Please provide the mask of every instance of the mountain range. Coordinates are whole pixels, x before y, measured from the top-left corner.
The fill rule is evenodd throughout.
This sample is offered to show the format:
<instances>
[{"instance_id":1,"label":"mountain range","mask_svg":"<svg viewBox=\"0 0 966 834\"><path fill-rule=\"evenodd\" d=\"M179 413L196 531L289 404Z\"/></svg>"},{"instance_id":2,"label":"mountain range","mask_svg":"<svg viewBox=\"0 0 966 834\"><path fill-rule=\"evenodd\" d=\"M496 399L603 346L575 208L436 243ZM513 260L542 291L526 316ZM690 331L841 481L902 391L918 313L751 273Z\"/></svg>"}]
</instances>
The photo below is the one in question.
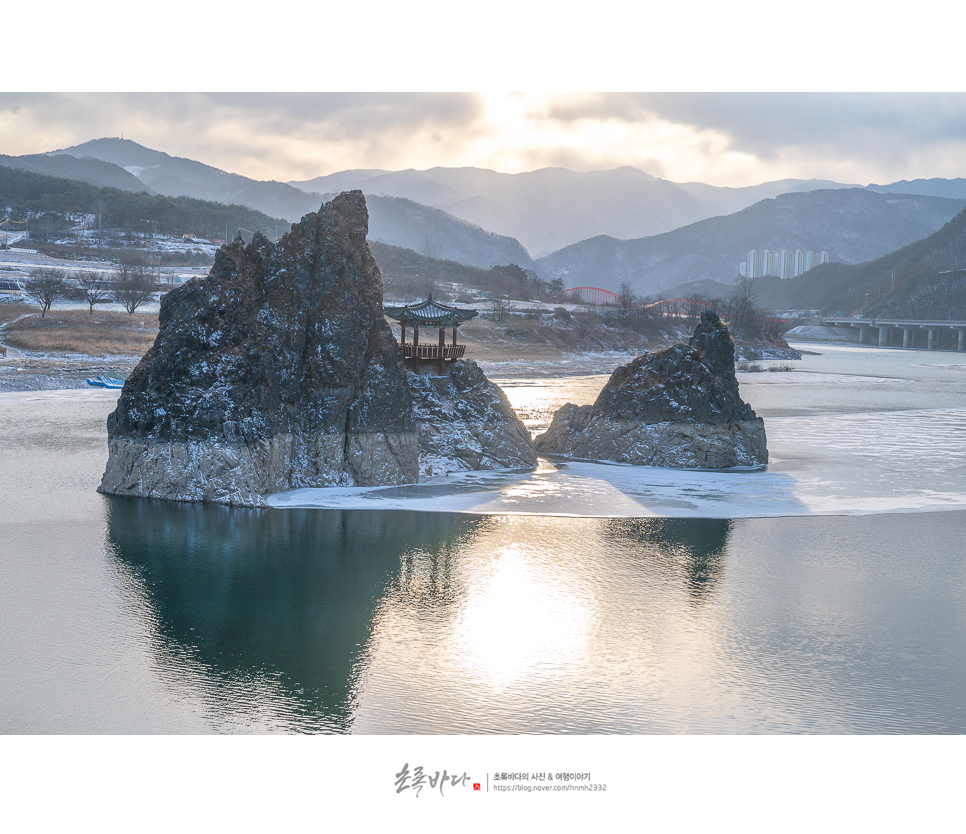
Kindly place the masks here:
<instances>
[{"instance_id":1,"label":"mountain range","mask_svg":"<svg viewBox=\"0 0 966 834\"><path fill-rule=\"evenodd\" d=\"M626 240L659 234L711 217L729 214L782 193L852 187L830 181L789 179L740 188L717 187L701 183L676 184L627 166L608 171L576 172L557 167L510 175L480 168L435 168L425 171L348 170L308 180L286 183L256 180L142 146L128 139L104 138L30 157L31 170L84 180L97 185L245 205L292 223L341 190L359 188L369 197L382 196L400 198L437 209L490 233L518 240L534 258L600 234ZM94 159L116 167L112 170L104 166L95 167ZM38 166L45 159L51 167L45 172Z\"/></svg>"},{"instance_id":2,"label":"mountain range","mask_svg":"<svg viewBox=\"0 0 966 834\"><path fill-rule=\"evenodd\" d=\"M855 188L792 193L765 200L730 215L704 220L661 235L634 240L618 240L604 236L580 242L537 260L537 272L547 279L561 278L566 286L594 286L616 291L625 283L638 295L649 296L683 283L714 280L731 284L739 273L739 265L752 249L829 251L830 260L853 264L875 258L933 233L966 206L966 199L886 194Z\"/></svg>"},{"instance_id":3,"label":"mountain range","mask_svg":"<svg viewBox=\"0 0 966 834\"><path fill-rule=\"evenodd\" d=\"M562 278L567 286L591 285L616 290L625 282L637 293L646 296L689 280L731 283L750 248L828 250L832 259L852 264L876 258L937 231L966 205L966 180L917 180L862 187L829 181L789 179L740 188L727 188L698 183L672 183L631 167L588 173L553 167L519 174L505 174L478 168L435 168L425 171L348 170L304 181L280 182L256 180L141 146L130 140L105 138L42 154L0 158L0 165L91 183L98 186L244 205L280 219L280 226L318 208L322 201L341 191L358 187L365 192L370 214L370 238L438 259L447 259L486 269L495 264L515 263L534 270L544 279Z\"/></svg>"},{"instance_id":4,"label":"mountain range","mask_svg":"<svg viewBox=\"0 0 966 834\"><path fill-rule=\"evenodd\" d=\"M439 208L470 223L519 240L536 259L573 243L600 235L623 239L641 238L665 232L714 216L729 214L780 193L849 187L828 181L785 180L741 188L726 188L697 183L678 184L652 176L636 168L626 166L611 170L580 173L557 167L516 174L506 174L478 168L435 168L424 171L348 171L291 184L305 190L331 195L346 188L358 188L369 194L402 197Z\"/></svg>"},{"instance_id":5,"label":"mountain range","mask_svg":"<svg viewBox=\"0 0 966 834\"><path fill-rule=\"evenodd\" d=\"M868 314L884 317L966 320L966 209L934 233L879 257L859 264L830 263L821 265L801 276L789 280L761 279L755 287L760 300L769 306L787 308L821 309L850 313L860 310Z\"/></svg>"}]
</instances>

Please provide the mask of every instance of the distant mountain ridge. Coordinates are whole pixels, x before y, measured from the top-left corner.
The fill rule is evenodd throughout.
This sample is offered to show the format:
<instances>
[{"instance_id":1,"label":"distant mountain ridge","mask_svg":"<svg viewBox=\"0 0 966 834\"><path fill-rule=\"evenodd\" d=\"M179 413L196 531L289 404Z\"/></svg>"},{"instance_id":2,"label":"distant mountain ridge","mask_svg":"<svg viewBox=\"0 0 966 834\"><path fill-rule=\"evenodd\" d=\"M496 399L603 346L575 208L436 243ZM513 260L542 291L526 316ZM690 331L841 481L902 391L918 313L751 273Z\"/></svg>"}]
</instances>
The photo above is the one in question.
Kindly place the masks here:
<instances>
[{"instance_id":1,"label":"distant mountain ridge","mask_svg":"<svg viewBox=\"0 0 966 834\"><path fill-rule=\"evenodd\" d=\"M284 218L292 223L308 212L318 209L322 198L279 182L264 182L224 171L194 160L170 156L164 152L148 149L130 140L115 138L105 138L90 141L70 148L49 152L51 158L67 155L80 159L96 159L119 167L156 192L170 196L185 196L197 199L249 206L272 216Z\"/></svg>"},{"instance_id":2,"label":"distant mountain ridge","mask_svg":"<svg viewBox=\"0 0 966 834\"><path fill-rule=\"evenodd\" d=\"M0 165L24 170L43 175L81 181L96 187L110 187L125 191L156 193L131 173L113 164L93 158L77 158L67 155L32 154L16 157L0 155Z\"/></svg>"},{"instance_id":3,"label":"distant mountain ridge","mask_svg":"<svg viewBox=\"0 0 966 834\"><path fill-rule=\"evenodd\" d=\"M290 222L319 207L324 196L359 187L368 197L372 238L419 252L441 252L442 257L485 268L497 263L514 262L526 267L534 265L530 252L546 252L537 263L543 277L570 276L571 281L610 287L625 280L644 286L664 286L702 276L732 281L734 268L751 247L827 249L843 261L861 261L935 230L954 213L948 205L917 203L918 209L894 213L884 226L866 217L872 203L857 204L856 192L882 197L888 190L915 201L920 192L933 199L966 200L966 180L916 180L863 188L822 180L783 180L739 188L725 188L695 182L676 184L629 166L608 171L576 172L559 167L508 175L480 168L435 168L424 171L351 170L293 183L263 182L144 147L130 140L105 138L44 154L5 158L3 164L114 188L244 205ZM832 221L824 231L818 214L800 229L783 213L786 203L768 202L793 194L826 194L816 203ZM761 208L732 222L726 219L757 205ZM669 241L677 241L672 248L689 247L689 251L663 252ZM842 239L837 241L831 227L840 226Z\"/></svg>"},{"instance_id":4,"label":"distant mountain ridge","mask_svg":"<svg viewBox=\"0 0 966 834\"><path fill-rule=\"evenodd\" d=\"M676 184L627 165L618 169L580 173L561 168L546 168L514 175L476 168L434 168L424 171L409 170L394 172L345 172L289 183L303 189L328 192L336 181L342 187L360 188L366 193L402 197L436 207L497 233L516 238L535 256L545 255L571 244L601 235L622 239L634 239L663 233L711 217L732 213L763 199L795 191L853 187L822 180L784 180L740 188L717 187L700 183Z\"/></svg>"},{"instance_id":5,"label":"distant mountain ridge","mask_svg":"<svg viewBox=\"0 0 966 834\"><path fill-rule=\"evenodd\" d=\"M818 309L849 314L859 312L884 317L897 316L924 319L943 319L966 320L966 210L963 210L938 230L927 236L872 260L857 264L831 263L819 266L802 276L785 281L777 280L762 281L758 295L764 303L780 307Z\"/></svg>"},{"instance_id":6,"label":"distant mountain ridge","mask_svg":"<svg viewBox=\"0 0 966 834\"><path fill-rule=\"evenodd\" d=\"M958 199L966 199L966 179L962 178L951 179L932 178L928 179L903 180L886 185L869 184L867 189L881 193L894 193L913 194L944 197Z\"/></svg>"},{"instance_id":7,"label":"distant mountain ridge","mask_svg":"<svg viewBox=\"0 0 966 834\"><path fill-rule=\"evenodd\" d=\"M404 247L439 260L451 260L462 264L486 269L492 266L514 263L524 268L533 268L534 264L527 250L515 239L488 232L478 226L459 219L443 211L402 198L370 195L365 195L370 217L369 238L391 245Z\"/></svg>"},{"instance_id":8,"label":"distant mountain ridge","mask_svg":"<svg viewBox=\"0 0 966 834\"><path fill-rule=\"evenodd\" d=\"M665 234L634 240L622 241L603 236L584 241L537 260L537 271L545 280L562 279L567 286L594 286L616 291L626 282L635 293L647 296L689 281L715 281L732 284L738 273L738 267L751 248L827 250L832 260L853 263L870 260L935 232L962 209L966 201L913 195L880 194L857 188L783 194L730 215L703 220Z\"/></svg>"},{"instance_id":9,"label":"distant mountain ridge","mask_svg":"<svg viewBox=\"0 0 966 834\"><path fill-rule=\"evenodd\" d=\"M183 196L229 204L243 205L290 223L319 208L323 201L344 190L353 190L355 179L381 175L382 171L359 171L331 180L338 188L327 195L303 191L285 183L260 181L224 171L202 163L146 148L130 140L106 137L40 156L54 165L68 166L99 165L105 174L111 167L119 180L128 177L143 189L169 196ZM370 216L370 238L423 253L429 248L446 258L482 268L513 262L527 268L532 267L532 259L520 242L493 233L436 209L408 200L366 195Z\"/></svg>"}]
</instances>

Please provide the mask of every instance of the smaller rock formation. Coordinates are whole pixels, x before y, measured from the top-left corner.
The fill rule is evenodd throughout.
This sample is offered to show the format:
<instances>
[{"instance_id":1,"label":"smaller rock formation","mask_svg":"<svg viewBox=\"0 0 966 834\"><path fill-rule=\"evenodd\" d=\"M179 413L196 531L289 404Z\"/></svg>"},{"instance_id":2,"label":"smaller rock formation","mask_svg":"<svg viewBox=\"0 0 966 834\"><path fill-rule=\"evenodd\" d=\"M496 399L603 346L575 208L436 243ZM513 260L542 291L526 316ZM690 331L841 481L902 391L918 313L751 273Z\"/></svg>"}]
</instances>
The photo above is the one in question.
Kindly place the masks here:
<instances>
[{"instance_id":1,"label":"smaller rock formation","mask_svg":"<svg viewBox=\"0 0 966 834\"><path fill-rule=\"evenodd\" d=\"M679 468L723 468L766 464L768 458L763 420L740 398L735 373L735 345L716 312L703 311L701 320L688 344L679 344L658 353L641 355L615 371L593 405L580 407L569 403L558 410L548 431L535 439L538 452L582 459Z\"/></svg>"},{"instance_id":2,"label":"smaller rock formation","mask_svg":"<svg viewBox=\"0 0 966 834\"><path fill-rule=\"evenodd\" d=\"M408 380L418 435L420 478L463 471L500 468L531 468L537 465L537 457L529 432L511 407L503 391L496 385L488 380L476 363L465 359L451 363L445 375L408 374Z\"/></svg>"}]
</instances>

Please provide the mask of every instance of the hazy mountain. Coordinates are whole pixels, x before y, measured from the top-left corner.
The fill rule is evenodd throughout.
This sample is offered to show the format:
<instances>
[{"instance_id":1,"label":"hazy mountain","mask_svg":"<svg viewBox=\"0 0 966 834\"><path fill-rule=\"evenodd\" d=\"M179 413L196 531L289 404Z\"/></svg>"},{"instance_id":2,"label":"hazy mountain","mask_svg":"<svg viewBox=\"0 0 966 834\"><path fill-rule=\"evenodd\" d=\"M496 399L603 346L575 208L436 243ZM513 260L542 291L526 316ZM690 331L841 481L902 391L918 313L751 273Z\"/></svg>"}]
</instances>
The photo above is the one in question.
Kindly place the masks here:
<instances>
[{"instance_id":1,"label":"hazy mountain","mask_svg":"<svg viewBox=\"0 0 966 834\"><path fill-rule=\"evenodd\" d=\"M756 284L759 301L772 306L812 309L846 313L863 312L878 316L896 316L923 319L966 320L966 211L962 211L931 235L873 260L858 264L831 263L817 267L804 275L789 280L767 279Z\"/></svg>"},{"instance_id":2,"label":"hazy mountain","mask_svg":"<svg viewBox=\"0 0 966 834\"><path fill-rule=\"evenodd\" d=\"M639 295L651 295L687 281L713 280L731 284L751 248L828 250L831 260L852 263L872 259L935 232L966 205L966 201L910 195L884 195L862 189L839 189L787 194L760 202L734 214L704 220L671 232L637 240L622 241L601 236L565 248L537 261L537 272L546 279L561 278L567 286L595 286L616 291L624 281Z\"/></svg>"},{"instance_id":3,"label":"hazy mountain","mask_svg":"<svg viewBox=\"0 0 966 834\"><path fill-rule=\"evenodd\" d=\"M273 216L295 221L305 214L318 208L321 201L319 197L280 182L263 182L236 174L229 173L193 160L171 156L165 153L146 148L130 140L115 138L102 138L47 154L52 159L64 154L80 158L91 158L118 166L158 193L170 196L184 196L223 203L244 205Z\"/></svg>"},{"instance_id":4,"label":"hazy mountain","mask_svg":"<svg viewBox=\"0 0 966 834\"><path fill-rule=\"evenodd\" d=\"M866 188L881 193L898 193L945 197L956 199L966 199L966 179L961 178L953 179L931 178L899 181L886 185L869 184Z\"/></svg>"},{"instance_id":5,"label":"hazy mountain","mask_svg":"<svg viewBox=\"0 0 966 834\"><path fill-rule=\"evenodd\" d=\"M783 194L832 189L855 188L860 186L854 184L848 185L826 180L812 180L785 179L743 187L721 187L691 182L681 184L681 188L696 197L721 207L720 214L729 214L746 208L762 200L774 198Z\"/></svg>"},{"instance_id":6,"label":"hazy mountain","mask_svg":"<svg viewBox=\"0 0 966 834\"><path fill-rule=\"evenodd\" d=\"M167 196L184 196L222 203L242 205L291 222L320 207L323 201L342 191L358 187L368 180L381 178L386 172L378 170L347 171L319 180L328 187L327 194L309 192L279 182L264 182L224 171L193 160L175 157L142 146L130 140L104 138L40 156L56 166L61 159L104 167ZM370 216L370 239L423 252L431 249L440 257L483 268L496 264L515 263L525 267L533 265L530 256L518 242L492 233L431 207L419 205L411 200L376 197L370 193L366 195Z\"/></svg>"},{"instance_id":7,"label":"hazy mountain","mask_svg":"<svg viewBox=\"0 0 966 834\"><path fill-rule=\"evenodd\" d=\"M245 206L231 205L185 197L171 197L140 191L123 191L114 187L101 187L76 179L54 177L21 168L0 165L0 208L5 206L16 210L51 214L49 222L33 226L34 232L40 232L43 239L58 238L72 226L69 215L86 214L97 216L98 227L142 232L149 226L165 235L219 238L238 229L258 231L270 236L280 227L277 220Z\"/></svg>"},{"instance_id":8,"label":"hazy mountain","mask_svg":"<svg viewBox=\"0 0 966 834\"><path fill-rule=\"evenodd\" d=\"M369 239L409 249L438 260L451 260L463 264L487 269L492 266L514 263L525 268L533 268L533 262L524 247L515 239L494 234L440 210L402 198L367 195L366 199L370 217Z\"/></svg>"},{"instance_id":9,"label":"hazy mountain","mask_svg":"<svg viewBox=\"0 0 966 834\"><path fill-rule=\"evenodd\" d=\"M319 208L324 195L360 187L369 198L371 239L483 268L499 263L533 264L527 252L552 252L539 260L539 269L545 278L562 277L570 286L587 284L615 289L625 280L644 294L688 280L711 279L731 283L749 248L827 249L834 260L854 263L875 257L935 231L966 203L966 180L921 180L859 189L819 180L784 180L741 188L722 188L699 183L675 184L631 167L584 173L553 167L514 175L475 168L436 168L425 171L352 170L293 184L259 181L119 139L99 139L59 151L0 160L4 164L99 185L241 205L291 221Z\"/></svg>"},{"instance_id":10,"label":"hazy mountain","mask_svg":"<svg viewBox=\"0 0 966 834\"><path fill-rule=\"evenodd\" d=\"M336 180L345 187L361 188L365 193L403 197L434 206L491 231L516 238L536 257L594 236L605 235L620 239L633 239L662 233L710 217L732 213L756 202L783 193L827 188L850 187L822 180L784 180L741 188L724 188L698 183L678 184L658 178L636 168L626 166L614 170L580 173L557 167L516 174L505 174L478 168L435 168L423 171L382 172L374 176L370 171L346 172L290 184L309 190L328 191Z\"/></svg>"},{"instance_id":11,"label":"hazy mountain","mask_svg":"<svg viewBox=\"0 0 966 834\"><path fill-rule=\"evenodd\" d=\"M619 237L633 237L660 232L721 212L720 207L689 194L676 184L661 180L634 168L627 167L614 170L582 173L560 168L548 168L517 174L506 174L478 168L435 168L424 171L409 170L345 179L344 173L292 184L304 189L324 189L335 176L370 194L403 197L442 209L458 217L502 235L516 238L532 253L546 253L573 242L604 233Z\"/></svg>"},{"instance_id":12,"label":"hazy mountain","mask_svg":"<svg viewBox=\"0 0 966 834\"><path fill-rule=\"evenodd\" d=\"M78 158L65 154L54 156L46 154L33 154L16 157L0 155L0 165L26 170L41 175L81 181L97 187L108 187L126 191L156 193L132 174L115 165L92 158Z\"/></svg>"}]
</instances>

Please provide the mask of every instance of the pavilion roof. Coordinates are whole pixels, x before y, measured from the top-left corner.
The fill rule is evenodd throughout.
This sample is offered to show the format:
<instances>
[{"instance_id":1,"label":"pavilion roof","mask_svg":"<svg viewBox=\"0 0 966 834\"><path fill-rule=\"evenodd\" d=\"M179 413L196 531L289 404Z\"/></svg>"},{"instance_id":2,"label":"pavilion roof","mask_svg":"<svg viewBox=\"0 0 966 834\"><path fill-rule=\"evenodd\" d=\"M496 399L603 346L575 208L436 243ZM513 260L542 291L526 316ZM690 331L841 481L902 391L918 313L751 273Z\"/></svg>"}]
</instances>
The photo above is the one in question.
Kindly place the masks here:
<instances>
[{"instance_id":1,"label":"pavilion roof","mask_svg":"<svg viewBox=\"0 0 966 834\"><path fill-rule=\"evenodd\" d=\"M428 300L417 303L401 306L384 306L384 313L391 318L404 324L416 323L430 325L454 324L466 321L478 316L478 311L473 309L458 308L435 301L430 293Z\"/></svg>"}]
</instances>

